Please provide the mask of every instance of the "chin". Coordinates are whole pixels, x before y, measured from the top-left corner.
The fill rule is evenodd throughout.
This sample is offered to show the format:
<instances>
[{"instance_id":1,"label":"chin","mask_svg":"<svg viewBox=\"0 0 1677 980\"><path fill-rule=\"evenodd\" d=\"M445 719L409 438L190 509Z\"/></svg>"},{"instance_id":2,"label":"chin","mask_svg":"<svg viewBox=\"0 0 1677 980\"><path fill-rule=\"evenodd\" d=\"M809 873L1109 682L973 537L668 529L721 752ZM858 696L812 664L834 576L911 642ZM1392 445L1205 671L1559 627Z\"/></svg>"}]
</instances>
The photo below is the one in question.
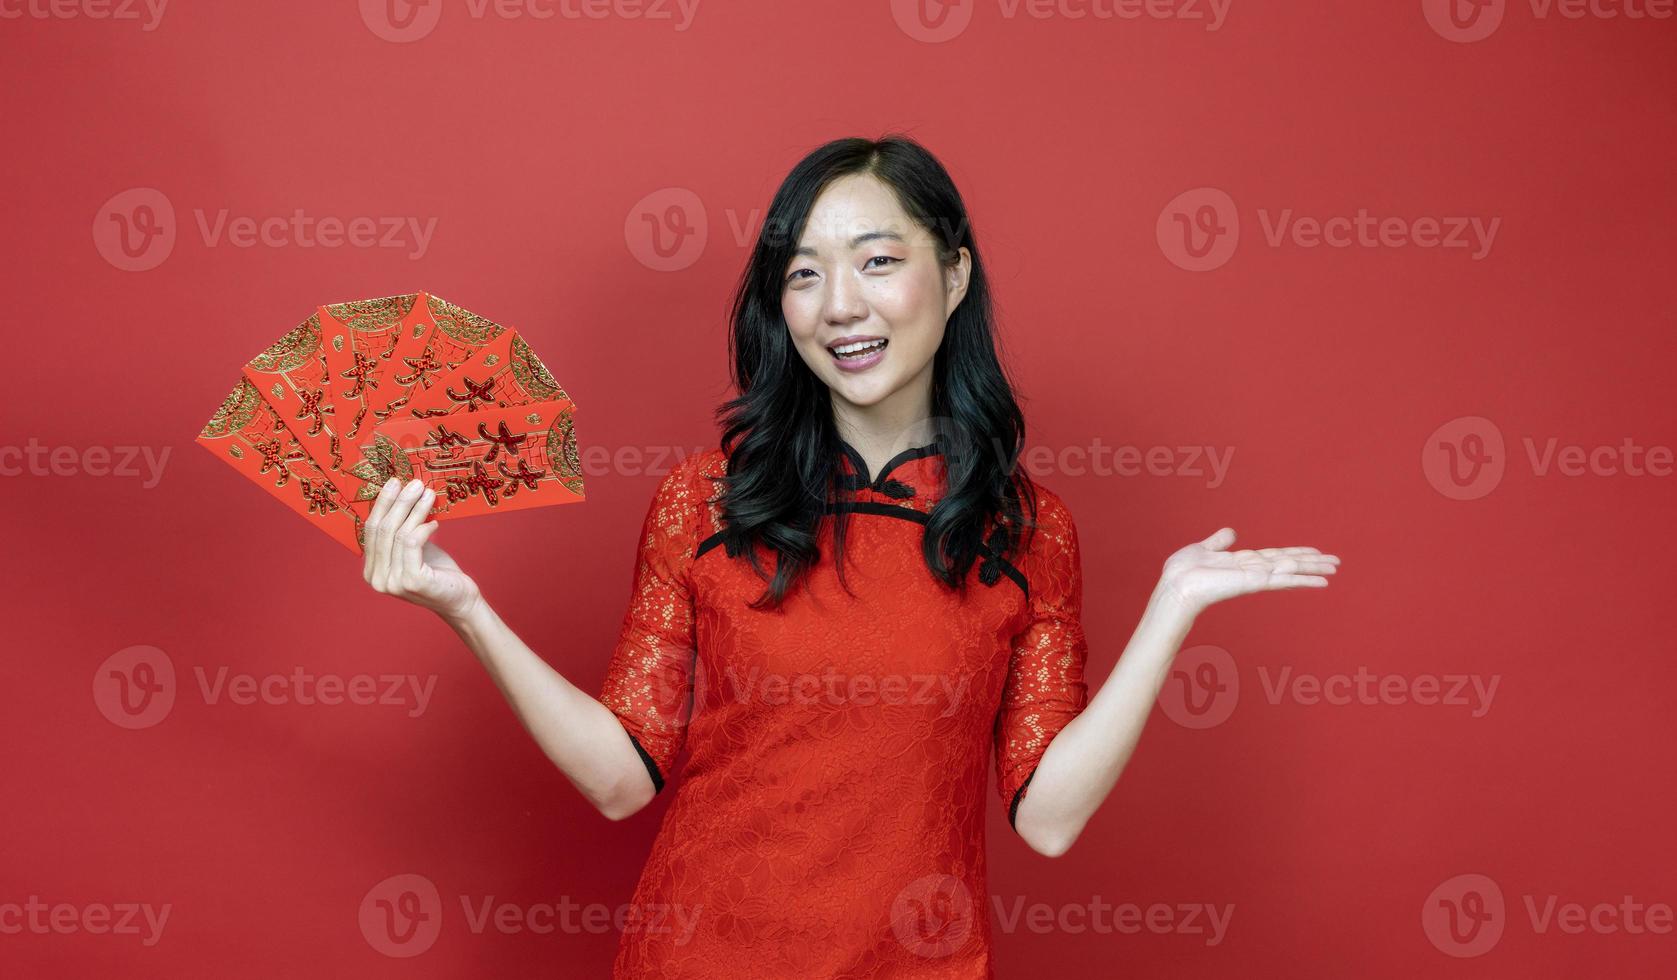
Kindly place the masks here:
<instances>
[{"instance_id":1,"label":"chin","mask_svg":"<svg viewBox=\"0 0 1677 980\"><path fill-rule=\"evenodd\" d=\"M868 379L864 381L841 376L836 382L828 381L833 392L852 404L861 407L868 407L883 401L896 389L896 381Z\"/></svg>"}]
</instances>

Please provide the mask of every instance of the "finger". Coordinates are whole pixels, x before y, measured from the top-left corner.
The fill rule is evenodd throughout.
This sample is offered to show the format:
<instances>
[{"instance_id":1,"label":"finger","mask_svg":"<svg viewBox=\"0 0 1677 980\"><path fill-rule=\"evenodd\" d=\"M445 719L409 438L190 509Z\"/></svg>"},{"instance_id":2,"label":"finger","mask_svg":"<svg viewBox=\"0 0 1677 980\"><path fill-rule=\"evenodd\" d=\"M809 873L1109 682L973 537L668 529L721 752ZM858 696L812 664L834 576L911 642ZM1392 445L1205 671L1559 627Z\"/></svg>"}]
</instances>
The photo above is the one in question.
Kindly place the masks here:
<instances>
[{"instance_id":1,"label":"finger","mask_svg":"<svg viewBox=\"0 0 1677 980\"><path fill-rule=\"evenodd\" d=\"M1232 545L1236 537L1236 533L1232 528L1224 527L1215 532L1200 543L1209 550L1218 551L1223 550Z\"/></svg>"},{"instance_id":2,"label":"finger","mask_svg":"<svg viewBox=\"0 0 1677 980\"><path fill-rule=\"evenodd\" d=\"M1313 557L1300 558L1290 557L1266 563L1272 571L1280 573L1307 572L1313 574L1332 573L1338 569L1336 563L1327 562Z\"/></svg>"},{"instance_id":3,"label":"finger","mask_svg":"<svg viewBox=\"0 0 1677 980\"><path fill-rule=\"evenodd\" d=\"M381 522L378 535L376 566L377 583L387 587L392 584L395 569L394 544L396 531L407 518L414 502L421 492L422 484L417 480L412 480L405 485L389 509L385 520Z\"/></svg>"},{"instance_id":4,"label":"finger","mask_svg":"<svg viewBox=\"0 0 1677 980\"><path fill-rule=\"evenodd\" d=\"M1290 548L1284 550L1287 557L1294 557L1303 558L1307 560L1339 562L1340 558L1335 555L1324 554L1313 548Z\"/></svg>"},{"instance_id":5,"label":"finger","mask_svg":"<svg viewBox=\"0 0 1677 980\"><path fill-rule=\"evenodd\" d=\"M376 560L376 537L378 528L400 485L393 476L382 486L367 517L363 522L362 550L364 559L364 580L371 583L377 569Z\"/></svg>"},{"instance_id":6,"label":"finger","mask_svg":"<svg viewBox=\"0 0 1677 980\"><path fill-rule=\"evenodd\" d=\"M1311 588L1323 588L1329 584L1329 580L1321 576L1292 574L1272 576L1267 587L1271 589Z\"/></svg>"},{"instance_id":7,"label":"finger","mask_svg":"<svg viewBox=\"0 0 1677 980\"><path fill-rule=\"evenodd\" d=\"M423 549L425 545L435 533L440 524L435 520L420 525L405 536L402 549L402 560L405 573L416 580L424 571Z\"/></svg>"},{"instance_id":8,"label":"finger","mask_svg":"<svg viewBox=\"0 0 1677 980\"><path fill-rule=\"evenodd\" d=\"M371 522L381 520L401 490L402 484L395 477L391 477L382 486L369 513L367 520Z\"/></svg>"},{"instance_id":9,"label":"finger","mask_svg":"<svg viewBox=\"0 0 1677 980\"><path fill-rule=\"evenodd\" d=\"M415 529L429 518L431 504L434 499L433 493L428 487L420 492L403 521L397 528L393 537L392 566L392 575L401 574L409 571L406 552L406 539Z\"/></svg>"},{"instance_id":10,"label":"finger","mask_svg":"<svg viewBox=\"0 0 1677 980\"><path fill-rule=\"evenodd\" d=\"M1319 549L1311 547L1293 547L1259 549L1258 553L1266 557L1295 557L1307 555L1320 555Z\"/></svg>"}]
</instances>

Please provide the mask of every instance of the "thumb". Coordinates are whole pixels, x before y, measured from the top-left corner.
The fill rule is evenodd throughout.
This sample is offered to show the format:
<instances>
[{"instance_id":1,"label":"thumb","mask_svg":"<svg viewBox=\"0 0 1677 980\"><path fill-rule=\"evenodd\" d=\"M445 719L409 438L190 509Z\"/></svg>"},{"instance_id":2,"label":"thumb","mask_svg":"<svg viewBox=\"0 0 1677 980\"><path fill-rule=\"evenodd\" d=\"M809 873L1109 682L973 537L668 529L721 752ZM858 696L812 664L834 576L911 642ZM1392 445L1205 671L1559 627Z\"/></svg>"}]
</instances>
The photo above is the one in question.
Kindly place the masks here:
<instances>
[{"instance_id":1,"label":"thumb","mask_svg":"<svg viewBox=\"0 0 1677 980\"><path fill-rule=\"evenodd\" d=\"M1224 527L1214 533L1203 541L1202 545L1210 550L1219 551L1226 549L1235 541L1236 533L1232 528Z\"/></svg>"}]
</instances>

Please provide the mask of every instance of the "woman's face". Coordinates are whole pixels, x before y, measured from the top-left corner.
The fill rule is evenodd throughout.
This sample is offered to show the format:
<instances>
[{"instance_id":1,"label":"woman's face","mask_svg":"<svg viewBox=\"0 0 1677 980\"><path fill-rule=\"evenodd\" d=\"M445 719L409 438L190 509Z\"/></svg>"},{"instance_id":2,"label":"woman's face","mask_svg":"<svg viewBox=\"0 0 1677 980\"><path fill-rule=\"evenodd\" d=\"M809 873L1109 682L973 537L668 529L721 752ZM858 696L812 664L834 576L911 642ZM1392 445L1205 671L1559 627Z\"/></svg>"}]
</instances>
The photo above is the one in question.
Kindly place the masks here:
<instances>
[{"instance_id":1,"label":"woman's face","mask_svg":"<svg viewBox=\"0 0 1677 980\"><path fill-rule=\"evenodd\" d=\"M935 239L904 212L889 187L871 174L854 174L829 183L815 203L783 281L783 314L798 354L839 400L857 408L879 405L900 392L905 418L916 419L928 409L933 358L941 343L947 320L966 294L971 254L962 247L958 264L946 267L939 260ZM849 350L859 344L868 345L859 352L841 358L836 350Z\"/></svg>"}]
</instances>

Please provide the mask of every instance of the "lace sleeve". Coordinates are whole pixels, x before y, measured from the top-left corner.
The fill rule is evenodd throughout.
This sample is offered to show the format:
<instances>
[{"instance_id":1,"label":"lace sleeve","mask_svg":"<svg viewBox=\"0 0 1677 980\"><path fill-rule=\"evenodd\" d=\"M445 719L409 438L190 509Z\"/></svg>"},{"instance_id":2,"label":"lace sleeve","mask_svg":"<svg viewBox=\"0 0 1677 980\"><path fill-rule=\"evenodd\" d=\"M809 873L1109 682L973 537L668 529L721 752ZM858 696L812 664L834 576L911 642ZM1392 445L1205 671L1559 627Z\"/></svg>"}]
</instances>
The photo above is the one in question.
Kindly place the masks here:
<instances>
[{"instance_id":1,"label":"lace sleeve","mask_svg":"<svg viewBox=\"0 0 1677 980\"><path fill-rule=\"evenodd\" d=\"M642 524L627 611L603 681L601 702L616 714L640 754L657 791L662 791L666 776L682 746L691 709L691 685L696 653L694 612L689 573L694 556L699 515L707 489L690 460L678 465L658 486Z\"/></svg>"},{"instance_id":2,"label":"lace sleeve","mask_svg":"<svg viewBox=\"0 0 1677 980\"><path fill-rule=\"evenodd\" d=\"M1029 623L1013 640L1009 669L995 728L996 760L999 792L1007 805L1010 826L1039 760L1054 736L1086 707L1088 694L1084 678L1087 645L1081 620L1082 604L1081 564L1076 528L1069 511L1058 497L1039 487L1037 522L1024 563L1029 584Z\"/></svg>"}]
</instances>

